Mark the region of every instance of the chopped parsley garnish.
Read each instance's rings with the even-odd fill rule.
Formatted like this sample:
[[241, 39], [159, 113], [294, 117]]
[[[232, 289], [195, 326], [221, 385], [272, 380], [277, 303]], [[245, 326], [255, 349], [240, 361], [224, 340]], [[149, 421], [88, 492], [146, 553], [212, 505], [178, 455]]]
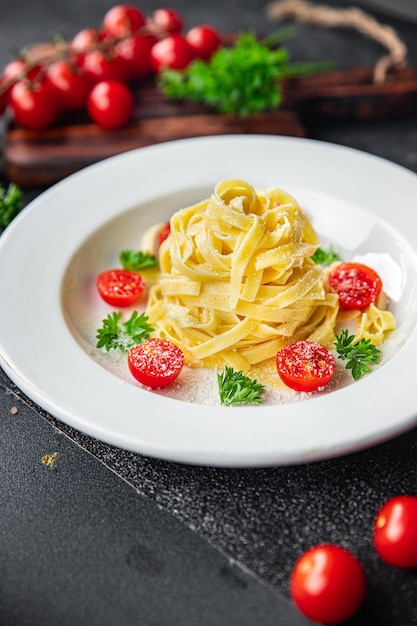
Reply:
[[121, 322], [121, 316], [119, 312], [114, 312], [108, 315], [102, 322], [102, 326], [97, 332], [96, 338], [97, 340], [96, 348], [104, 348], [108, 351], [117, 348], [127, 352], [132, 346], [141, 343], [149, 338], [154, 329], [148, 322], [148, 317], [145, 313], [139, 314], [134, 310], [129, 320], [125, 322]]
[[262, 403], [261, 393], [264, 389], [264, 385], [245, 376], [242, 371], [235, 371], [232, 367], [226, 366], [223, 372], [217, 374], [217, 378], [221, 403], [227, 406], [236, 403]]
[[140, 270], [158, 267], [158, 261], [156, 257], [150, 253], [141, 251], [131, 250], [123, 250], [119, 256], [119, 260], [123, 268], [134, 271], [140, 271]]
[[352, 376], [354, 380], [358, 380], [362, 375], [370, 372], [371, 370], [368, 364], [374, 364], [379, 362], [381, 355], [381, 351], [367, 339], [363, 338], [354, 343], [355, 336], [349, 334], [347, 329], [341, 331], [340, 335], [335, 336], [336, 340], [334, 344], [338, 354], [338, 358], [347, 361], [345, 368], [351, 371]]

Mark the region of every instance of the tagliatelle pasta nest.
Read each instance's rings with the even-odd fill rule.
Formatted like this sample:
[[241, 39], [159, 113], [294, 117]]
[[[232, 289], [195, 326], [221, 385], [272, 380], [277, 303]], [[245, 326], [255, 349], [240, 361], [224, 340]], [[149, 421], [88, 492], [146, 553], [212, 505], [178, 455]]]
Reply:
[[243, 180], [228, 180], [218, 183], [211, 198], [179, 211], [172, 217], [170, 235], [160, 248], [160, 281], [151, 289], [147, 311], [156, 335], [170, 340], [180, 346], [189, 365], [209, 367], [231, 366], [246, 372], [254, 365], [275, 357], [278, 350], [292, 341], [306, 339], [328, 345], [333, 341], [338, 308], [338, 296], [326, 289], [324, 271], [310, 259], [319, 244], [318, 237], [294, 198], [281, 189], [256, 190]]

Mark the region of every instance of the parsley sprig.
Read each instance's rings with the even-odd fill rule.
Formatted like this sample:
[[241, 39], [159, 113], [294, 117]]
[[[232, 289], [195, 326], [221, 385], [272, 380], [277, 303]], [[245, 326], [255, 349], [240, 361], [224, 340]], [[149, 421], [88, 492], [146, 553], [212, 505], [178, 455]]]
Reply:
[[349, 334], [347, 329], [341, 331], [340, 335], [336, 335], [334, 344], [339, 358], [346, 361], [345, 369], [351, 370], [352, 376], [355, 381], [359, 379], [364, 374], [369, 373], [371, 369], [368, 364], [374, 364], [380, 361], [381, 351], [367, 339], [363, 338], [354, 343], [355, 336]]
[[329, 265], [334, 262], [341, 260], [338, 254], [334, 250], [331, 244], [327, 249], [319, 247], [312, 256], [311, 258], [315, 263], [324, 267]]
[[96, 348], [104, 348], [108, 351], [117, 348], [127, 352], [132, 346], [147, 340], [150, 336], [154, 329], [148, 322], [148, 318], [145, 313], [140, 314], [134, 310], [129, 320], [122, 322], [120, 312], [114, 312], [110, 314], [102, 321], [102, 327], [98, 329], [96, 337], [97, 341]]
[[282, 99], [282, 92], [279, 81], [284, 78], [310, 74], [330, 69], [327, 63], [288, 63], [288, 50], [282, 47], [272, 49], [267, 40], [258, 40], [252, 33], [242, 33], [233, 46], [219, 48], [208, 61], [196, 60], [183, 70], [165, 70], [160, 74], [158, 82], [161, 91], [168, 99], [193, 101], [205, 104], [224, 114], [244, 116], [278, 108]]
[[119, 260], [123, 268], [134, 271], [139, 271], [145, 269], [154, 268], [158, 266], [158, 261], [156, 257], [150, 253], [139, 250], [130, 250], [124, 250], [120, 253]]
[[228, 406], [235, 403], [260, 403], [262, 400], [260, 393], [264, 390], [264, 386], [260, 383], [245, 376], [242, 371], [235, 371], [232, 367], [226, 366], [223, 372], [217, 374], [217, 378], [221, 404]]
[[20, 189], [15, 184], [11, 183], [6, 190], [0, 183], [0, 230], [5, 229], [22, 209], [22, 194]]

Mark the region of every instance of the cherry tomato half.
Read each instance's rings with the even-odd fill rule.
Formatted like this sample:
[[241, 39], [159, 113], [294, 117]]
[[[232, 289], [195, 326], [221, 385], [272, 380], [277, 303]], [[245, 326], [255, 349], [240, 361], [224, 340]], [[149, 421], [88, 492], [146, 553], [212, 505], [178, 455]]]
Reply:
[[184, 363], [184, 354], [177, 346], [169, 341], [158, 338], [152, 338], [140, 344], [135, 345], [129, 350], [128, 357], [128, 367], [133, 376], [137, 381], [146, 386], [154, 389], [164, 387], [170, 384], [177, 378], [181, 371]]
[[348, 619], [358, 610], [364, 599], [366, 584], [364, 571], [359, 561], [348, 551], [342, 547], [330, 544], [325, 544], [310, 548], [299, 558], [294, 567], [290, 579], [290, 594], [298, 609], [308, 618], [323, 624], [338, 624]]
[[391, 565], [402, 568], [417, 568], [417, 497], [406, 495], [400, 495], [390, 499], [382, 506], [375, 519], [373, 540], [376, 549], [381, 558]]
[[208, 60], [219, 47], [221, 42], [220, 37], [216, 30], [207, 25], [198, 25], [189, 30], [185, 37], [193, 48], [195, 56], [204, 60]]
[[131, 305], [138, 300], [144, 291], [146, 284], [142, 277], [137, 273], [130, 270], [122, 269], [107, 270], [98, 275], [96, 282], [97, 288], [100, 295], [104, 301], [112, 306], [119, 307], [126, 307]]
[[332, 378], [336, 367], [335, 359], [326, 347], [318, 343], [305, 341], [300, 341], [289, 345], [277, 352], [276, 365], [277, 371], [282, 381], [289, 387], [297, 391], [304, 392], [312, 392], [328, 384]]
[[382, 289], [382, 282], [380, 277], [374, 270], [367, 266], [359, 263], [340, 263], [331, 270], [328, 276], [328, 281], [330, 286], [338, 295], [341, 308], [346, 309], [363, 309], [375, 302]]
[[128, 87], [122, 82], [109, 80], [100, 82], [94, 86], [89, 95], [87, 101], [87, 108], [90, 118], [102, 128], [108, 130], [114, 130], [125, 126], [130, 120], [132, 116], [134, 108], [134, 98], [132, 93]]
[[112, 7], [105, 15], [103, 21], [103, 29], [107, 35], [119, 38], [136, 32], [145, 25], [145, 18], [141, 11], [134, 5], [130, 4], [122, 4]]
[[177, 70], [183, 69], [189, 65], [194, 58], [194, 53], [192, 47], [183, 35], [175, 34], [158, 41], [152, 48], [150, 54], [152, 67], [156, 74], [166, 68]]
[[170, 222], [166, 222], [166, 223], [162, 225], [160, 230], [158, 234], [158, 242], [160, 246], [170, 234]]

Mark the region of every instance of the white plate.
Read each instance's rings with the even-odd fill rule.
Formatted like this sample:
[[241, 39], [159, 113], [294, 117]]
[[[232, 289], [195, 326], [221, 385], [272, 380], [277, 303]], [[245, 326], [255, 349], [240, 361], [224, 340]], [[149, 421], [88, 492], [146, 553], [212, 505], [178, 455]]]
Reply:
[[[0, 363], [8, 375], [35, 402], [68, 425], [110, 444], [148, 455], [181, 462], [225, 466], [256, 466], [305, 462], [344, 454], [372, 445], [411, 428], [417, 421], [415, 378], [417, 299], [417, 221], [414, 206], [417, 195], [417, 175], [381, 159], [357, 151], [310, 140], [264, 136], [223, 136], [172, 142], [123, 154], [88, 168], [59, 183], [40, 196], [18, 216], [0, 238]], [[399, 325], [386, 349], [383, 363], [361, 380], [330, 393], [287, 404], [250, 407], [223, 407], [210, 400], [170, 397], [170, 393], [149, 392], [124, 375], [122, 365], [95, 349], [95, 331], [110, 308], [100, 302], [93, 285], [98, 272], [115, 264], [121, 249], [139, 245], [142, 231], [155, 222], [167, 219], [174, 210], [208, 196], [219, 179], [242, 178], [259, 188], [279, 185], [297, 198], [325, 242], [332, 242], [346, 259], [369, 253], [381, 269]]]

